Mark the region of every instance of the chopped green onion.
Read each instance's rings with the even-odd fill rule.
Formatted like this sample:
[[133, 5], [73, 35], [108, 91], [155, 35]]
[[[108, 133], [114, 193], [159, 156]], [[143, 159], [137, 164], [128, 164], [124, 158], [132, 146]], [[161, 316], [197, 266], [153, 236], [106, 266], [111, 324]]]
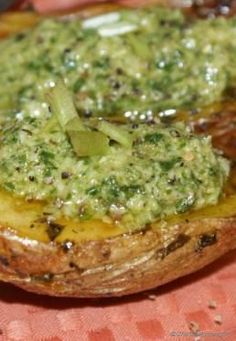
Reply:
[[99, 121], [96, 127], [98, 131], [90, 131], [84, 124], [82, 120], [78, 115], [70, 93], [63, 82], [64, 81], [59, 81], [48, 95], [48, 100], [52, 111], [57, 118], [60, 125], [64, 132], [68, 134], [71, 143], [76, 154], [81, 157], [106, 154], [109, 150], [109, 138], [128, 148], [131, 148], [133, 140], [130, 134], [122, 128], [114, 124], [109, 123], [105, 121]]
[[125, 147], [130, 148], [132, 147], [133, 139], [131, 135], [121, 127], [118, 126], [105, 121], [99, 121], [98, 126], [97, 124], [97, 129], [107, 136], [111, 137], [109, 138], [117, 142]]
[[74, 150], [79, 157], [82, 157], [98, 155], [106, 155], [109, 150], [109, 139], [104, 134], [100, 132], [90, 131], [82, 131], [78, 132], [74, 130], [72, 130], [68, 132], [68, 134], [71, 142], [73, 146]]
[[77, 112], [73, 102], [72, 97], [70, 93], [67, 89], [62, 81], [59, 81], [52, 90], [50, 94], [48, 94], [48, 98], [52, 111], [56, 116], [63, 130], [68, 136], [75, 152], [79, 157], [91, 156], [98, 155], [102, 155], [106, 154], [109, 150], [109, 141], [108, 137], [101, 132], [93, 131], [89, 131], [83, 123]]
[[81, 119], [78, 115], [71, 95], [69, 91], [66, 87], [63, 81], [58, 81], [55, 86], [56, 87], [52, 88], [51, 92], [47, 94], [47, 98], [49, 102], [52, 112], [55, 113], [60, 124], [62, 129], [66, 132], [67, 130], [67, 125], [71, 123], [73, 121], [79, 129], [77, 130], [84, 131], [85, 129], [84, 125]]
[[74, 131], [78, 132], [87, 130], [86, 126], [84, 125], [83, 124], [83, 129], [81, 129], [81, 123], [82, 122], [78, 121], [77, 117], [76, 117], [72, 119], [66, 124], [65, 129], [67, 132], [70, 131]]

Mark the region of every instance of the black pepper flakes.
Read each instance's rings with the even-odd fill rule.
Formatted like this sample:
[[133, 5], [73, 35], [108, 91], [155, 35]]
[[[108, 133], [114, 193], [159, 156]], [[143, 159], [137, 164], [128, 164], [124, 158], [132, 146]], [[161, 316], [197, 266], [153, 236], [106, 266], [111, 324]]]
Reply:
[[29, 181], [34, 182], [35, 181], [35, 177], [31, 175], [28, 177]]
[[114, 83], [113, 81], [111, 85], [114, 90], [116, 90], [120, 89], [121, 85], [122, 84], [118, 81], [114, 81]]
[[61, 174], [61, 178], [63, 179], [67, 179], [70, 178], [71, 174], [69, 172], [65, 171], [64, 170]]
[[18, 42], [23, 40], [26, 36], [26, 34], [24, 33], [19, 33], [15, 35], [15, 41], [19, 41]]
[[172, 176], [174, 177], [168, 179], [167, 182], [170, 186], [171, 185], [175, 184], [176, 180], [177, 180], [176, 176]]
[[179, 131], [177, 130], [171, 130], [170, 134], [171, 132], [171, 136], [176, 137], [181, 137], [181, 135]]
[[69, 48], [65, 48], [64, 51], [65, 54], [67, 54], [71, 52], [71, 49]]
[[30, 130], [23, 128], [22, 127], [22, 131], [26, 133], [30, 136], [32, 136], [32, 132]]
[[92, 117], [93, 114], [92, 111], [88, 110], [86, 110], [83, 112], [83, 116], [86, 118], [88, 118]]
[[117, 68], [116, 69], [116, 74], [119, 75], [123, 75], [124, 73], [123, 69], [119, 67]]

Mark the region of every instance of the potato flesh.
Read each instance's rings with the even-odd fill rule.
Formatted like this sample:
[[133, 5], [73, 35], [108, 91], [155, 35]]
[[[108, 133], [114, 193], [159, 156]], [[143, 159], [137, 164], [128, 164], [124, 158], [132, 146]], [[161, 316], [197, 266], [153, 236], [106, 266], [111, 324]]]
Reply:
[[[1, 215], [0, 224], [3, 229], [9, 228], [13, 232], [20, 237], [47, 243], [51, 241], [47, 232], [48, 227], [47, 220], [43, 221], [42, 220], [44, 208], [44, 204], [39, 202], [28, 202], [23, 199], [15, 197], [5, 192], [1, 191], [0, 194], [0, 217]], [[56, 242], [62, 243], [68, 240], [80, 243], [79, 242], [91, 240], [100, 240], [113, 237], [125, 233], [122, 229], [114, 225], [102, 221], [94, 220], [79, 222], [81, 221], [62, 218], [57, 220], [56, 222], [64, 227], [59, 235], [55, 239]], [[157, 222], [152, 224], [152, 229], [158, 229], [164, 222], [168, 229], [168, 225], [178, 224], [187, 220], [192, 221], [207, 218], [229, 217], [236, 214], [236, 195], [235, 195], [224, 198], [218, 205], [209, 207], [186, 214], [173, 216], [165, 221]]]

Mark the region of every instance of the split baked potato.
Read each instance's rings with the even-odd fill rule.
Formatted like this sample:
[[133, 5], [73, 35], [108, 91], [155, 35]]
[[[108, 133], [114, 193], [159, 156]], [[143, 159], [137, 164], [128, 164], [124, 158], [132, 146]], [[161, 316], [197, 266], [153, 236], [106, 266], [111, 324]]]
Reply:
[[177, 119], [188, 121], [197, 134], [211, 134], [214, 147], [221, 151], [231, 162], [231, 171], [229, 180], [224, 189], [224, 196], [217, 205], [207, 207], [185, 213], [172, 216], [159, 221], [148, 224], [142, 229], [122, 232], [119, 225], [96, 219], [81, 221], [61, 217], [55, 220], [49, 219], [44, 209], [43, 201], [26, 200], [2, 190], [0, 196], [0, 280], [12, 283], [27, 290], [42, 294], [58, 296], [93, 297], [120, 296], [138, 292], [153, 288], [198, 270], [236, 247], [236, 178], [235, 165], [236, 155], [235, 140], [236, 136], [235, 123], [236, 105], [232, 99], [230, 101], [208, 107], [192, 118], [189, 114], [180, 113]]

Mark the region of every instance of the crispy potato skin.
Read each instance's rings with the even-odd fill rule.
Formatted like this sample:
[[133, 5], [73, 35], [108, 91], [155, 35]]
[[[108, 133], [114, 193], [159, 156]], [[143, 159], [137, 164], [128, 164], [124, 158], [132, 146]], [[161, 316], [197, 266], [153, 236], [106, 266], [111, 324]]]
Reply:
[[130, 234], [125, 234], [104, 240], [83, 242], [73, 245], [68, 248], [54, 242], [48, 244], [18, 237], [12, 231], [1, 226], [0, 233], [0, 280], [13, 283], [27, 290], [37, 293], [58, 296], [93, 297], [120, 296], [151, 289], [202, 268], [230, 250], [236, 248], [236, 218], [208, 218], [201, 220], [174, 225], [158, 230], [148, 229], [144, 231]]

